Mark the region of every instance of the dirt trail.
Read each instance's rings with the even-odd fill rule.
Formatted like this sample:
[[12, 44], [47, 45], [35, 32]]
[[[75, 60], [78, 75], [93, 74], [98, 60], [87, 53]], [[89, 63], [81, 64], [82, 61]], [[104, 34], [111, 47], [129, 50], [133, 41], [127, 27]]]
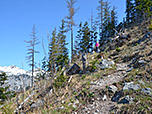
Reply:
[[[115, 103], [110, 100], [112, 99], [108, 99], [106, 95], [102, 97], [101, 96], [96, 98], [94, 98], [92, 103], [88, 104], [77, 112], [73, 113], [76, 114], [107, 114], [111, 113], [109, 112], [115, 105]], [[126, 72], [128, 69], [127, 64], [123, 63], [119, 63], [121, 64], [117, 64], [117, 72], [114, 73], [110, 75], [106, 76], [102, 79], [98, 80], [95, 82], [92, 83], [95, 84], [90, 87], [90, 91], [93, 91], [91, 92], [98, 90], [100, 90], [104, 88], [108, 85], [112, 85], [114, 83], [121, 81], [127, 74], [127, 72]]]

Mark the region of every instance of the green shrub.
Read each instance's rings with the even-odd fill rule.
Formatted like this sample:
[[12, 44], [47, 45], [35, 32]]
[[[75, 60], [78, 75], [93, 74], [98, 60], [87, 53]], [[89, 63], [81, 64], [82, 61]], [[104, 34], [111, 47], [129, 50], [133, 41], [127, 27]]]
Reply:
[[120, 52], [121, 51], [119, 47], [117, 47], [116, 50], [118, 52]]
[[140, 44], [138, 43], [135, 44], [136, 46]]
[[93, 74], [92, 77], [99, 78], [101, 78], [101, 74], [99, 73], [95, 74]]
[[87, 90], [87, 88], [83, 88], [82, 91], [86, 92]]
[[82, 79], [85, 79], [86, 77], [86, 75], [84, 75], [83, 74]]
[[88, 94], [88, 97], [94, 97], [94, 92], [93, 94], [92, 92]]
[[152, 31], [152, 20], [151, 23], [149, 26], [149, 30]]
[[95, 61], [91, 61], [90, 64], [95, 65], [96, 64], [98, 60], [93, 60]]
[[64, 86], [66, 81], [67, 81], [65, 76], [61, 75], [59, 76], [55, 79], [55, 80], [53, 85], [57, 88], [63, 87]]
[[91, 68], [93, 70], [97, 69], [96, 65], [92, 65]]

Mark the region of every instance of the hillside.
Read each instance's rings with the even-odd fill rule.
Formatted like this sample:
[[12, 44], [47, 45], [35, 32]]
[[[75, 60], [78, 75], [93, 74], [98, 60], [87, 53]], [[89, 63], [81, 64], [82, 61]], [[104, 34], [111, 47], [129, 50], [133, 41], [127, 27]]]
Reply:
[[[50, 78], [46, 80], [42, 80], [38, 82], [36, 82], [35, 86], [27, 91], [24, 91], [17, 94], [16, 97], [11, 100], [8, 100], [1, 108], [1, 112], [9, 114], [18, 113], [37, 114], [62, 114], [66, 113], [79, 114], [110, 114], [108, 113], [122, 114], [126, 113], [127, 114], [137, 113], [142, 114], [148, 114], [152, 113], [152, 49], [152, 35], [147, 28], [149, 24], [148, 22], [137, 26], [127, 29], [127, 34], [131, 37], [123, 38], [119, 38], [111, 42], [107, 43], [105, 47], [104, 52], [100, 53], [88, 54], [87, 57], [87, 70], [85, 74], [83, 74], [79, 71], [77, 74], [69, 75], [64, 75], [64, 69], [57, 73], [54, 78]], [[82, 70], [82, 65], [80, 60], [76, 60], [77, 66], [78, 64]]]

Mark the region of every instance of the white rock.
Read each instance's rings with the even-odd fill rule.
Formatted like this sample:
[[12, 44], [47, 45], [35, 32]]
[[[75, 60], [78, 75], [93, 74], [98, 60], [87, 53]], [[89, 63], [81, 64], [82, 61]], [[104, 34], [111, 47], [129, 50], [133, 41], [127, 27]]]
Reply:
[[114, 93], [119, 89], [115, 86], [113, 85], [112, 85], [108, 87], [108, 90]]
[[102, 99], [104, 101], [106, 101], [107, 100], [107, 96], [105, 94]]
[[79, 104], [79, 100], [75, 99], [77, 100], [73, 103], [75, 104]]
[[77, 108], [77, 105], [73, 104], [72, 106], [73, 108]]

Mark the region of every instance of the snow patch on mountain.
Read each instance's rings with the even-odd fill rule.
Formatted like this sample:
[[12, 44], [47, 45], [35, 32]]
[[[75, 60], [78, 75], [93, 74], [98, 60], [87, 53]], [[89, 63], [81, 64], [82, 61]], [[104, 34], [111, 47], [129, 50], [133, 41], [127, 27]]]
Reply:
[[[30, 87], [31, 81], [31, 73], [32, 75], [31, 71], [26, 71], [22, 69], [20, 69], [20, 68], [13, 65], [9, 66], [3, 66], [5, 67], [0, 66], [0, 72], [5, 72], [8, 77], [7, 76], [8, 82], [7, 80], [8, 84], [9, 86], [10, 84], [9, 91], [23, 91], [21, 90], [26, 89]], [[38, 69], [35, 69], [34, 76], [35, 78], [38, 74], [42, 74], [43, 71], [41, 69], [37, 68]]]
[[[7, 76], [16, 75], [26, 74], [30, 76], [31, 76], [31, 71], [26, 71], [22, 69], [21, 69], [18, 67], [14, 65], [10, 65], [12, 66], [3, 66], [5, 67], [0, 66], [0, 72], [5, 72]], [[37, 76], [37, 74], [41, 73], [41, 69], [37, 68], [36, 70], [35, 68], [34, 76]]]

